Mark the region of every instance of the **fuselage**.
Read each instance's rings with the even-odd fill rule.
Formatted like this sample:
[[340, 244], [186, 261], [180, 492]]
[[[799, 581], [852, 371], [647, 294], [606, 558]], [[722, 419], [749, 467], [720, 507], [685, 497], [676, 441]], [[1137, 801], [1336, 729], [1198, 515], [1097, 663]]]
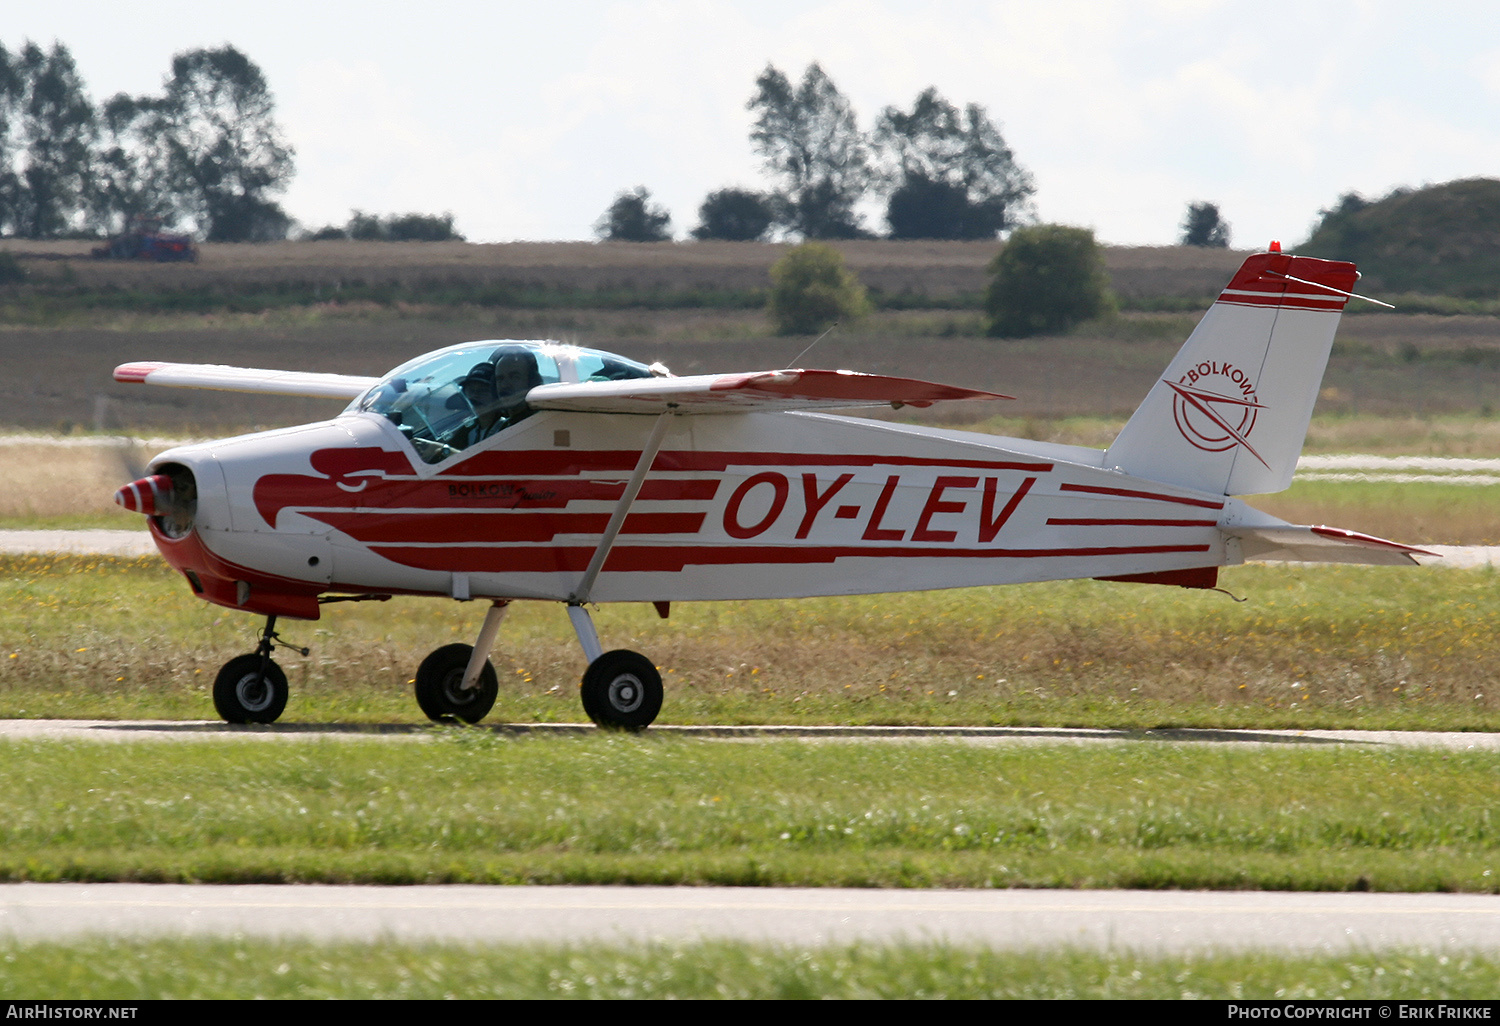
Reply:
[[[1087, 577], [1162, 575], [1239, 561], [1219, 527], [1242, 503], [1105, 469], [1102, 451], [824, 414], [777, 412], [670, 417], [665, 436], [589, 596], [591, 601], [685, 601], [873, 593]], [[186, 533], [151, 519], [156, 544], [201, 596], [234, 609], [315, 618], [319, 593], [412, 593], [455, 597], [571, 599], [647, 442], [656, 417], [543, 410], [469, 449], [428, 463], [390, 420], [370, 412], [348, 412], [330, 421], [172, 449], [153, 461], [153, 469], [187, 468], [196, 481], [197, 510]]]

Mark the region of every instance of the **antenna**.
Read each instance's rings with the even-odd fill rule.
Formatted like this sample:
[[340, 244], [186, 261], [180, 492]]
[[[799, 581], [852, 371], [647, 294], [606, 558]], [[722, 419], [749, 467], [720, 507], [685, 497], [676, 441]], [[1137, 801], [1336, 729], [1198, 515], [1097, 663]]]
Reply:
[[1338, 289], [1318, 282], [1312, 281], [1269, 269], [1268, 273], [1284, 279], [1296, 282], [1350, 298], [1362, 300], [1390, 309], [1395, 309], [1395, 305], [1366, 296]]
[[836, 320], [794, 358], [788, 363], [788, 368], [795, 368], [798, 362], [828, 334], [842, 322]]

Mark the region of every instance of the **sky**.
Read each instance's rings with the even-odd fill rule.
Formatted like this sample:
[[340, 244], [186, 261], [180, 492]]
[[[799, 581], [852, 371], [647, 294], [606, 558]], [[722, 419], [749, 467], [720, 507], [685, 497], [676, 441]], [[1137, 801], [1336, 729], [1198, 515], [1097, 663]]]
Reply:
[[[279, 200], [306, 227], [345, 223], [354, 208], [374, 214], [452, 212], [457, 229], [475, 242], [586, 239], [617, 193], [642, 185], [671, 213], [675, 236], [685, 239], [708, 192], [770, 186], [749, 140], [754, 81], [770, 62], [796, 81], [815, 60], [847, 97], [867, 130], [885, 106], [907, 108], [930, 85], [955, 105], [982, 104], [1038, 187], [1032, 201], [1039, 220], [1089, 227], [1109, 245], [1173, 245], [1189, 202], [1216, 202], [1239, 249], [1305, 240], [1319, 213], [1351, 190], [1376, 199], [1393, 188], [1500, 174], [1500, 3], [1368, 0], [1235, 3], [1212, 0], [926, 0], [570, 0], [565, 4], [464, 0], [258, 0], [254, 5], [156, 0], [148, 5], [92, 0], [0, 0], [0, 42], [13, 51], [29, 40], [68, 47], [93, 98], [159, 93], [175, 53], [232, 43], [261, 67], [274, 94], [278, 121], [296, 153], [296, 176]], [[882, 230], [879, 205], [870, 205], [867, 225]]]

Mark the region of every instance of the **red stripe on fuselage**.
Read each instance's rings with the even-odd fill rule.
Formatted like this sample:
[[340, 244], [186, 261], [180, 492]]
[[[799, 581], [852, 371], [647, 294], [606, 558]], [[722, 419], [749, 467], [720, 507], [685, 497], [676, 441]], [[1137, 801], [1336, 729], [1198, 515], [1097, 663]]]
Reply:
[[1059, 485], [1059, 490], [1162, 501], [1217, 510], [1221, 510], [1224, 506], [1223, 502], [1168, 495], [1137, 490], [1064, 483]]
[[[847, 558], [915, 559], [930, 558], [990, 559], [995, 558], [1030, 559], [1208, 552], [1209, 544], [1118, 546], [1037, 549], [880, 547], [748, 546], [616, 546], [604, 564], [604, 572], [681, 572], [686, 566], [828, 564]], [[376, 546], [372, 550], [386, 558], [418, 569], [483, 573], [583, 572], [594, 552], [593, 547], [536, 547], [510, 546], [447, 548]]]
[[[437, 541], [447, 544], [496, 541], [515, 542], [547, 542], [559, 535], [601, 535], [609, 522], [610, 513], [404, 512], [380, 510], [356, 511], [301, 510], [304, 514], [367, 544]], [[707, 513], [638, 512], [628, 515], [620, 532], [625, 535], [697, 534], [701, 529]]]

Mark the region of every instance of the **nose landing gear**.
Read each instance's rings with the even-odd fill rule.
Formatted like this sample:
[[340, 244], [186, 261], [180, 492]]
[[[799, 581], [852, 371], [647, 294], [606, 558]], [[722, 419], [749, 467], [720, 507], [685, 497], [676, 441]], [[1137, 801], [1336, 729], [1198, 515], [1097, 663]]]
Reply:
[[269, 614], [256, 651], [231, 659], [221, 668], [214, 682], [213, 697], [216, 710], [225, 721], [232, 724], [258, 723], [269, 724], [279, 718], [288, 700], [289, 688], [285, 674], [270, 656], [275, 646], [289, 648], [305, 656], [309, 650], [281, 642], [275, 627], [277, 617]]

